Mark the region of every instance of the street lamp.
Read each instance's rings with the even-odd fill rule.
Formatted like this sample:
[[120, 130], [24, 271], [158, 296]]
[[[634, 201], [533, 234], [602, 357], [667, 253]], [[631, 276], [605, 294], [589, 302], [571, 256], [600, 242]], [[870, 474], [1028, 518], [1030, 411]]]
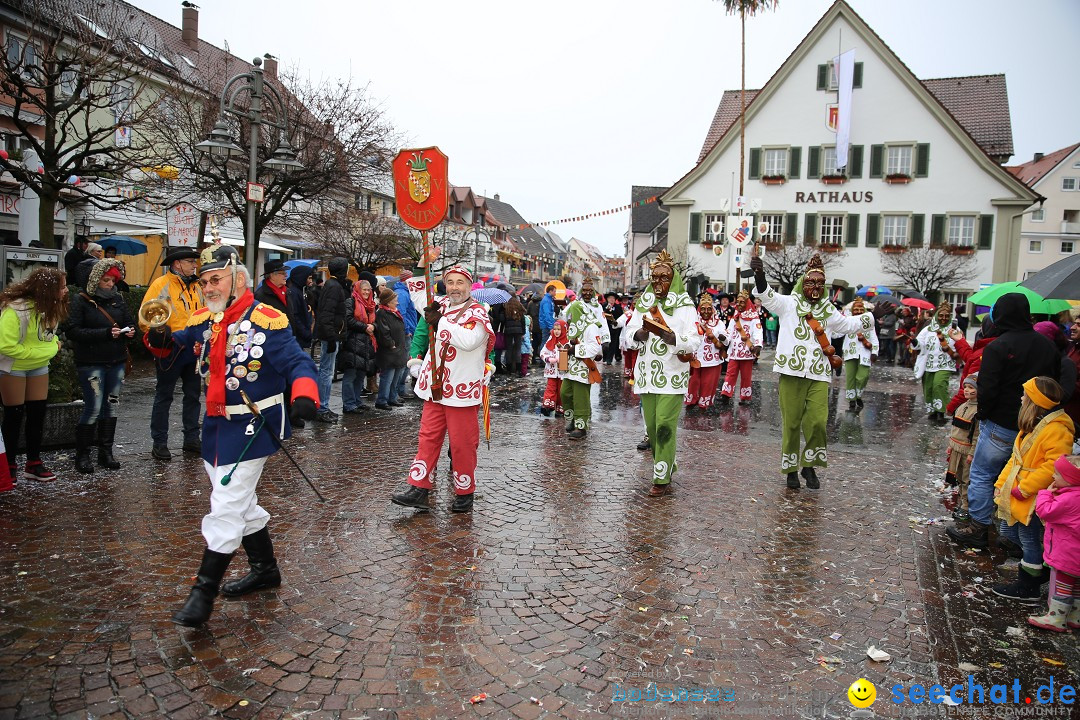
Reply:
[[[258, 165], [258, 150], [262, 125], [279, 130], [281, 139], [276, 150], [263, 164], [270, 169], [286, 172], [303, 167], [287, 140], [288, 128], [284, 102], [274, 87], [264, 83], [261, 58], [256, 57], [249, 72], [236, 75], [225, 84], [221, 97], [221, 117], [215, 124], [207, 139], [197, 144], [195, 149], [212, 157], [224, 159], [244, 155], [225, 117], [226, 113], [249, 121], [250, 127], [248, 181], [245, 195], [247, 215], [245, 238], [245, 264], [253, 278], [256, 270], [256, 201], [261, 202], [261, 193], [257, 195]], [[249, 102], [246, 108], [237, 105], [237, 100], [244, 93], [248, 94]], [[265, 115], [263, 110], [269, 110], [272, 118]]]

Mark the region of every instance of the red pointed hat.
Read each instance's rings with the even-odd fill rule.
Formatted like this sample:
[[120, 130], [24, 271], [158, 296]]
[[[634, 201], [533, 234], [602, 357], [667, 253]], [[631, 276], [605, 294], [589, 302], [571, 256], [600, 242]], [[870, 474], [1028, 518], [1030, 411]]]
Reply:
[[455, 273], [461, 274], [467, 278], [469, 282], [473, 282], [473, 277], [469, 270], [462, 265], [458, 264], [450, 267], [444, 272], [443, 277], [444, 278], [450, 274]]

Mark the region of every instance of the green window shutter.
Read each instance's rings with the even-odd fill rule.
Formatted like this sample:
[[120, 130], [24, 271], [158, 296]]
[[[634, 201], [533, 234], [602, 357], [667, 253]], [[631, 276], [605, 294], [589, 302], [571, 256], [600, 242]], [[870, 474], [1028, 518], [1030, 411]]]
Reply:
[[930, 239], [931, 245], [943, 245], [945, 241], [945, 230], [946, 216], [934, 214], [931, 219], [931, 234]]
[[815, 241], [817, 236], [817, 215], [813, 213], [807, 213], [804, 217], [804, 243], [811, 243]]
[[992, 245], [993, 215], [988, 214], [980, 215], [979, 226], [978, 249], [991, 249]]
[[848, 178], [862, 178], [863, 157], [864, 145], [855, 145], [850, 147], [847, 172]]
[[828, 68], [828, 64], [819, 64], [817, 67], [817, 90], [827, 90]]
[[863, 62], [857, 62], [854, 64], [853, 75], [853, 88], [861, 88], [863, 85]]
[[786, 214], [784, 229], [784, 242], [788, 245], [795, 245], [797, 238], [797, 222], [798, 216], [795, 212]]
[[749, 166], [748, 179], [759, 179], [761, 175], [761, 148], [751, 148], [749, 155]]
[[789, 150], [789, 169], [788, 178], [799, 178], [801, 170], [801, 147], [791, 147]]
[[816, 146], [808, 147], [808, 155], [807, 178], [810, 179], [819, 177], [820, 173], [820, 168], [821, 148]]
[[915, 171], [915, 177], [928, 177], [929, 153], [929, 143], [921, 143], [916, 146]]
[[845, 238], [845, 246], [850, 247], [859, 247], [859, 222], [860, 216], [857, 214], [849, 214], [846, 219]]
[[925, 223], [925, 214], [912, 214], [911, 231], [911, 235], [909, 239], [909, 245], [912, 247], [922, 247], [924, 243]]
[[880, 228], [879, 221], [880, 217], [879, 214], [867, 214], [866, 247], [877, 247], [879, 244], [879, 236]]
[[689, 243], [700, 243], [702, 239], [702, 213], [698, 212], [690, 214], [690, 224]]
[[881, 178], [883, 175], [883, 157], [884, 145], [871, 145], [870, 163], [869, 178]]

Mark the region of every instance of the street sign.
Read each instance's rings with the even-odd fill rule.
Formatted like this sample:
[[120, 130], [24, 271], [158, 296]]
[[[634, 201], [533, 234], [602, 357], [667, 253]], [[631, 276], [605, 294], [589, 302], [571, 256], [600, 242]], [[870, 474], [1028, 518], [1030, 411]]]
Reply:
[[166, 214], [168, 241], [169, 247], [184, 247], [197, 248], [199, 240], [199, 213], [196, 208], [188, 203], [180, 203], [167, 210]]
[[246, 199], [251, 202], [260, 203], [264, 201], [265, 186], [261, 184], [250, 182], [248, 182], [246, 188]]

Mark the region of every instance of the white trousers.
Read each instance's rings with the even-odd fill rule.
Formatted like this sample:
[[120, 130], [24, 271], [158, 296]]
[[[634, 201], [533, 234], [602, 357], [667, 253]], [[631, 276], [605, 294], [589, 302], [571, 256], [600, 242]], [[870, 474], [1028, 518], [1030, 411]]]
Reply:
[[263, 529], [271, 515], [257, 503], [256, 491], [267, 457], [238, 462], [228, 485], [222, 485], [221, 481], [233, 468], [233, 463], [214, 466], [204, 460], [204, 465], [212, 485], [210, 501], [211, 510], [202, 520], [202, 533], [209, 549], [221, 553], [233, 553], [239, 548], [243, 537]]

